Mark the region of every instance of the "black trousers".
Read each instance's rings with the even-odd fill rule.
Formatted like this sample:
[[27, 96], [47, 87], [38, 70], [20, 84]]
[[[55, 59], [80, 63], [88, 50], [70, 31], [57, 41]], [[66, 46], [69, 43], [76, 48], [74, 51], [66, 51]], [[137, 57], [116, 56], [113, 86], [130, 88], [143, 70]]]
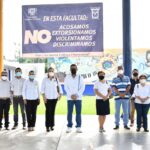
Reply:
[[4, 115], [5, 123], [5, 127], [7, 128], [9, 125], [9, 117], [10, 103], [10, 99], [9, 98], [5, 100], [1, 99], [0, 100], [0, 128], [2, 128], [2, 121]]
[[27, 117], [28, 127], [35, 127], [36, 119], [36, 115], [38, 103], [38, 100], [27, 100], [27, 104], [26, 105], [25, 104]]
[[20, 105], [21, 112], [22, 116], [22, 122], [24, 127], [26, 123], [25, 111], [25, 107], [23, 99], [23, 97], [21, 96], [17, 97], [13, 97], [13, 103], [14, 117], [14, 121], [15, 125], [18, 125], [18, 105]]
[[57, 99], [52, 99], [54, 100], [51, 99], [46, 101], [48, 102], [45, 104], [46, 110], [45, 115], [46, 119], [45, 126], [48, 127], [53, 127], [55, 124], [55, 110], [57, 102]]

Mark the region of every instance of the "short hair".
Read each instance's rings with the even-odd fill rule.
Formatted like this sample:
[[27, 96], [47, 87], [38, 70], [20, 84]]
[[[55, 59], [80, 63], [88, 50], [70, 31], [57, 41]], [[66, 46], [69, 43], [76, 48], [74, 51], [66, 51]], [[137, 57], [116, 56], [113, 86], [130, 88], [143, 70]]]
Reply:
[[139, 77], [140, 80], [143, 76], [146, 80], [147, 79], [147, 75], [143, 74], [142, 73]]
[[50, 67], [48, 69], [48, 73], [50, 70], [54, 70], [54, 68]]
[[98, 75], [102, 73], [105, 75], [105, 72], [104, 71], [100, 71], [99, 70]]
[[70, 68], [73, 67], [77, 67], [77, 65], [76, 64], [72, 64], [71, 63]]
[[30, 74], [31, 73], [35, 73], [34, 70], [30, 70], [29, 73]]
[[19, 67], [18, 66], [15, 70], [15, 72], [18, 70], [22, 71], [23, 70]]
[[132, 72], [136, 71], [139, 72], [138, 69], [133, 69]]
[[4, 74], [8, 74], [6, 70], [3, 70], [1, 73], [1, 75]]
[[121, 65], [117, 67], [117, 70], [120, 70], [125, 68]]

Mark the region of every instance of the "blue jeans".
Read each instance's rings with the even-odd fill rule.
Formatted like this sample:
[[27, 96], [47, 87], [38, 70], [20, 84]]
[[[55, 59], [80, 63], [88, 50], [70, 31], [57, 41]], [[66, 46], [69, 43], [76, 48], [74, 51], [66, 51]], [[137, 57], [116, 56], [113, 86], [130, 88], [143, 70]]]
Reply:
[[143, 125], [144, 129], [147, 129], [147, 116], [149, 109], [150, 105], [148, 104], [141, 104], [135, 103], [135, 107], [137, 114], [137, 128], [141, 128], [141, 118], [143, 118]]
[[77, 123], [76, 127], [81, 127], [81, 115], [82, 101], [80, 100], [68, 100], [67, 104], [68, 108], [68, 114], [67, 115], [68, 125], [66, 126], [71, 127], [72, 127], [73, 123], [72, 122], [72, 115], [74, 106], [75, 104], [76, 114], [76, 125]]
[[129, 107], [128, 109], [129, 105], [129, 100], [127, 99], [118, 99], [120, 100], [115, 100], [115, 123], [118, 127], [119, 126], [120, 118], [120, 109], [122, 104], [123, 112], [123, 117], [124, 125], [125, 127], [128, 123], [129, 117], [129, 111], [128, 113]]

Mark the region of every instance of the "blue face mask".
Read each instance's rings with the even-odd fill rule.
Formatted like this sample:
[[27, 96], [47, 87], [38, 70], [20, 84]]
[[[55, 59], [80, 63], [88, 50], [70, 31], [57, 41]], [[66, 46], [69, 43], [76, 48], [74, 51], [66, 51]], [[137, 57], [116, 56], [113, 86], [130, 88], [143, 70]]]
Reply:
[[29, 79], [33, 79], [32, 80], [36, 77], [33, 75], [29, 75]]
[[23, 74], [21, 72], [17, 72], [15, 75], [17, 76], [15, 77], [19, 77]]

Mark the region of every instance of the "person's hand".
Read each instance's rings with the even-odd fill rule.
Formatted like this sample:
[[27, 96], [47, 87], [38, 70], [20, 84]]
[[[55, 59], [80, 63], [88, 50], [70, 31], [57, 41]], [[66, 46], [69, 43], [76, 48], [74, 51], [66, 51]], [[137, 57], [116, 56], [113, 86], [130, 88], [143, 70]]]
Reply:
[[27, 100], [25, 99], [23, 100], [25, 105], [27, 104]]
[[119, 95], [122, 99], [123, 97], [124, 99], [125, 95], [124, 93], [120, 93]]
[[42, 98], [44, 99], [44, 102], [46, 105], [47, 101], [46, 97]]
[[150, 98], [148, 97], [144, 97], [146, 98], [141, 98], [142, 102], [144, 102], [148, 100]]
[[73, 94], [72, 96], [71, 94], [71, 99], [74, 100], [78, 99], [77, 98], [77, 95]]
[[62, 96], [62, 94], [59, 94], [58, 96], [58, 100], [60, 100]]
[[103, 97], [103, 101], [106, 101], [108, 99], [108, 95], [104, 96]]

